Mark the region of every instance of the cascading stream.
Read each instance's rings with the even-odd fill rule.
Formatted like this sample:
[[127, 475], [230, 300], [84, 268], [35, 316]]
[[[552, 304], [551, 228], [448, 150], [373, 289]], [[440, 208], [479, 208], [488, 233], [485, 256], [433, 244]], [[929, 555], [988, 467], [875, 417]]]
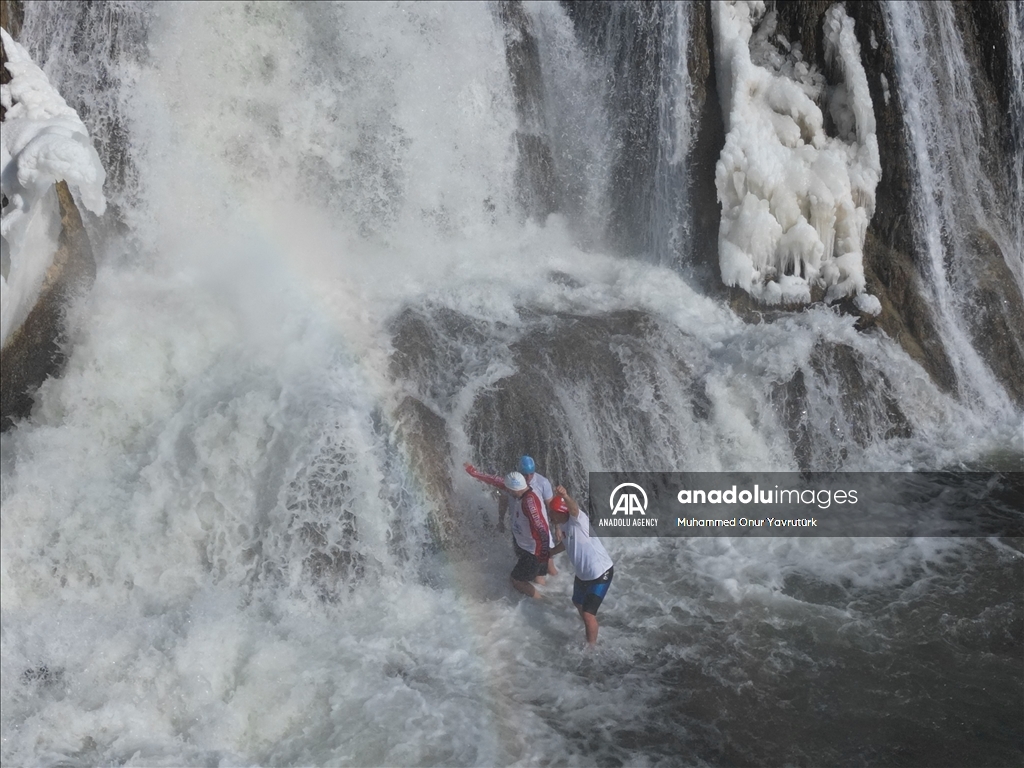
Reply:
[[1022, 293], [1024, 295], [1024, 17], [1018, 4], [1007, 3], [1008, 21], [1008, 45], [1010, 64], [1010, 78], [1011, 128], [1016, 150], [1012, 158], [1015, 195], [1011, 211], [1014, 210], [1018, 213], [1014, 220], [1014, 240], [1017, 244], [1016, 255], [1009, 261]]
[[[963, 397], [976, 398], [989, 410], [1001, 413], [1011, 410], [1002, 387], [991, 373], [991, 362], [980, 354], [967, 319], [979, 312], [974, 284], [984, 267], [978, 252], [985, 237], [995, 239], [1013, 274], [1021, 275], [1019, 242], [1014, 247], [1013, 232], [1019, 225], [1020, 213], [1005, 215], [1011, 208], [997, 193], [981, 168], [981, 122], [977, 106], [978, 102], [952, 5], [890, 2], [883, 5], [892, 41], [907, 127], [909, 153], [917, 176], [914, 202], [915, 222], [914, 231], [924, 256], [923, 277], [930, 304], [939, 323], [946, 350], [955, 367]], [[936, 50], [944, 51], [939, 64], [933, 55]]]

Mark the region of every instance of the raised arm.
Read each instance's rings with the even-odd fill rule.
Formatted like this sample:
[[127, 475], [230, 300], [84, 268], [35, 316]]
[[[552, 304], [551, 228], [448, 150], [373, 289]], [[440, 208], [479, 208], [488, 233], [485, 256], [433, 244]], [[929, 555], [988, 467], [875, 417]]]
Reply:
[[466, 472], [475, 479], [500, 489], [504, 489], [504, 478], [498, 475], [493, 475], [480, 472], [470, 463], [463, 464]]
[[578, 517], [580, 511], [577, 502], [571, 497], [563, 486], [560, 485], [555, 488], [555, 494], [564, 498], [566, 502], [570, 515], [574, 518]]

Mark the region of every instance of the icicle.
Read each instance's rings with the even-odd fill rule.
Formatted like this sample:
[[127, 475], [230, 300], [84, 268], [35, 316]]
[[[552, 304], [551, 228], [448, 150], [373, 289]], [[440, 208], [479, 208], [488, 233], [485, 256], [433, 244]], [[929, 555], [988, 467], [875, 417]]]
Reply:
[[[824, 40], [827, 59], [842, 73], [845, 82], [836, 88], [829, 107], [841, 134], [837, 139], [825, 135], [823, 113], [814, 100], [821, 93], [822, 77], [801, 61], [798, 47], [786, 45], [785, 56], [770, 44], [775, 22], [774, 13], [766, 14], [755, 32], [754, 26], [764, 13], [764, 3], [720, 3], [714, 5], [716, 63], [727, 131], [725, 147], [720, 155], [716, 178], [723, 214], [720, 236], [720, 264], [724, 283], [741, 286], [740, 274], [751, 276], [750, 292], [766, 301], [810, 300], [810, 281], [823, 281], [832, 299], [864, 291], [862, 252], [866, 224], [873, 212], [880, 167], [872, 106], [852, 21], [838, 5], [827, 13]], [[751, 260], [749, 271], [742, 270], [735, 260], [745, 257]], [[787, 277], [774, 287], [762, 283]]]

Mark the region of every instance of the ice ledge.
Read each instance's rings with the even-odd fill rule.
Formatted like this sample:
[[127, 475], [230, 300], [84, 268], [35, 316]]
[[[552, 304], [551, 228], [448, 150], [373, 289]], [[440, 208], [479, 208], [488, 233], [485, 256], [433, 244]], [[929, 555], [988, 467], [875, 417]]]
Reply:
[[0, 221], [2, 240], [2, 273], [0, 277], [0, 344], [5, 344], [12, 334], [25, 320], [35, 303], [57, 246], [56, 238], [61, 229], [53, 185], [64, 179], [76, 192], [83, 205], [98, 216], [104, 212], [107, 203], [102, 191], [105, 172], [85, 126], [75, 111], [69, 107], [25, 49], [1, 28], [0, 35], [8, 61], [6, 66], [13, 79], [0, 87], [0, 101], [6, 110], [0, 140], [0, 189], [6, 201]]

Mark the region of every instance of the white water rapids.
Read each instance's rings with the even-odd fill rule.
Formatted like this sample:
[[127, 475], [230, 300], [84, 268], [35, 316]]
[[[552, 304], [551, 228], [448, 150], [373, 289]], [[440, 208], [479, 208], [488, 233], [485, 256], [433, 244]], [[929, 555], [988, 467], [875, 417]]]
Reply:
[[[565, 558], [543, 601], [518, 600], [506, 581], [514, 560], [491, 498], [460, 471], [486, 437], [474, 432], [474, 402], [516, 371], [518, 350], [572, 316], [616, 323], [624, 311], [655, 317], [663, 330], [643, 357], [624, 343], [612, 351], [638, 373], [624, 390], [599, 368], [568, 384], [543, 371], [559, 401], [551, 423], [580, 468], [792, 471], [801, 467], [775, 387], [801, 373], [811, 468], [877, 471], [1022, 465], [1021, 417], [989, 376], [972, 379], [973, 399], [944, 394], [895, 342], [823, 306], [760, 326], [749, 324], [665, 264], [683, 236], [661, 217], [650, 260], [626, 258], [596, 245], [609, 191], [607, 124], [598, 60], [577, 44], [569, 17], [557, 4], [528, 4], [548, 82], [548, 130], [560, 129], [559, 173], [574, 202], [542, 222], [527, 220], [516, 207], [516, 111], [497, 12], [471, 3], [28, 3], [21, 40], [90, 129], [107, 169], [110, 214], [86, 219], [99, 262], [95, 285], [70, 308], [72, 350], [64, 376], [44, 383], [32, 417], [2, 436], [2, 760], [5, 765], [588, 765], [854, 763], [962, 764], [979, 754], [1000, 765], [1018, 756], [1022, 554], [1004, 541], [919, 539], [606, 540], [616, 566], [595, 652], [585, 653]], [[445, 549], [432, 543], [427, 478], [416, 470], [392, 414], [410, 394], [443, 420], [461, 545]], [[432, 332], [419, 379], [393, 375], [394, 323], [410, 307]], [[813, 361], [823, 345], [840, 344], [859, 362], [863, 392]], [[666, 140], [657, 184], [672, 186], [686, 142]], [[690, 130], [678, 82], [662, 115], [668, 130]], [[683, 358], [700, 395], [671, 367]], [[544, 469], [545, 446], [524, 446]], [[617, 418], [647, 414], [644, 430]]]

